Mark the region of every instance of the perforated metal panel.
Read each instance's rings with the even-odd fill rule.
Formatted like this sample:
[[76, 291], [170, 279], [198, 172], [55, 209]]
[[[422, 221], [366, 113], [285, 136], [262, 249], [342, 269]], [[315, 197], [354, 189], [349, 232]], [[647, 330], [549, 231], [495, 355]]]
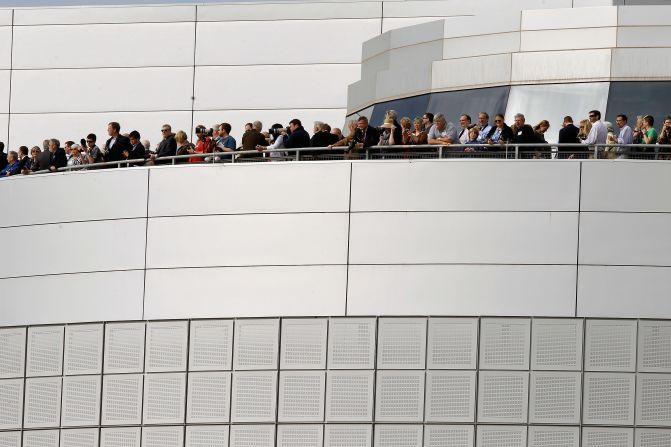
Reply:
[[0, 447], [16, 447], [21, 445], [21, 432], [17, 431], [13, 432], [0, 432]]
[[635, 431], [635, 447], [666, 447], [671, 446], [671, 430], [667, 429], [643, 429], [637, 428]]
[[376, 322], [374, 318], [331, 318], [329, 324], [328, 349], [328, 369], [374, 369], [375, 360]]
[[235, 326], [234, 361], [234, 369], [239, 370], [254, 370], [277, 369], [278, 362], [279, 330], [279, 319], [260, 319], [258, 320], [237, 320]]
[[190, 325], [190, 347], [189, 370], [194, 371], [219, 370], [230, 370], [232, 366], [233, 329], [234, 325], [233, 320], [207, 320], [203, 321], [192, 321]]
[[640, 321], [638, 332], [638, 372], [671, 372], [671, 321]]
[[102, 414], [102, 425], [140, 424], [142, 417], [143, 375], [138, 374], [134, 375], [105, 375], [103, 381]]
[[426, 425], [424, 432], [424, 447], [443, 447], [447, 446], [454, 447], [473, 447], [474, 443], [474, 427], [466, 425]]
[[6, 379], [0, 381], [0, 429], [20, 429], [22, 424], [23, 406], [24, 379]]
[[427, 322], [425, 318], [380, 318], [378, 324], [378, 336], [377, 369], [425, 369], [425, 363]]
[[372, 443], [372, 426], [368, 425], [326, 425], [325, 428], [324, 443], [324, 447], [371, 447]]
[[636, 425], [663, 426], [671, 426], [671, 374], [639, 374], [637, 378], [636, 405]]
[[426, 422], [474, 422], [475, 416], [475, 403], [476, 375], [475, 371], [427, 371], [425, 418]]
[[515, 319], [483, 318], [481, 322], [480, 337], [480, 369], [529, 370], [530, 341], [530, 319]]
[[138, 427], [130, 427], [126, 428], [101, 428], [101, 447], [140, 447], [141, 437], [141, 429]]
[[512, 423], [525, 423], [527, 419], [528, 397], [528, 372], [505, 372], [481, 371], [479, 375], [478, 408], [478, 422]]
[[229, 422], [229, 417], [231, 386], [231, 372], [198, 372], [200, 373], [189, 373], [187, 400], [187, 422], [192, 423], [204, 423]]
[[32, 327], [28, 329], [28, 349], [26, 373], [27, 377], [51, 376], [62, 375], [63, 356], [64, 326], [45, 326], [43, 327]]
[[26, 329], [27, 328], [11, 328], [9, 329], [0, 329], [0, 379], [9, 378], [16, 378], [24, 376], [25, 366]]
[[323, 425], [280, 425], [277, 429], [277, 447], [323, 447]]
[[629, 320], [587, 320], [586, 325], [585, 356], [585, 371], [612, 371], [631, 372], [635, 371], [637, 322]]
[[142, 431], [142, 447], [183, 447], [184, 443], [184, 427], [145, 427]]
[[633, 429], [625, 428], [613, 428], [591, 427], [583, 427], [582, 442], [582, 447], [633, 447]]
[[582, 375], [578, 372], [531, 372], [530, 405], [529, 417], [531, 423], [564, 424], [580, 424], [581, 386]]
[[89, 324], [85, 325], [78, 325], [66, 326], [65, 331], [65, 348], [64, 375], [100, 374], [102, 369], [102, 363], [103, 353], [102, 353], [104, 326], [101, 324]]
[[372, 421], [374, 385], [374, 371], [329, 371], [327, 375], [326, 410], [326, 420], [333, 422], [363, 422]]
[[476, 369], [477, 354], [478, 320], [474, 318], [430, 318], [428, 322], [428, 329], [427, 368], [432, 369]]
[[624, 425], [633, 425], [634, 419], [634, 407], [635, 375], [623, 373], [584, 373], [583, 423], [587, 424]]
[[144, 360], [145, 336], [145, 323], [121, 323], [119, 324], [107, 324], [105, 331], [105, 350], [104, 367], [105, 373], [132, 373], [143, 372]]
[[23, 433], [23, 447], [59, 447], [59, 430], [39, 430], [37, 431], [27, 431]]
[[493, 426], [478, 426], [476, 440], [476, 447], [526, 447], [527, 443], [527, 426], [515, 427]]
[[24, 428], [37, 428], [60, 427], [60, 421], [62, 378], [57, 377], [55, 378], [34, 378], [26, 380], [24, 411]]
[[99, 443], [99, 432], [98, 428], [92, 428], [90, 429], [65, 429], [61, 431], [60, 443], [60, 447], [98, 447]]
[[153, 322], [147, 323], [146, 336], [145, 372], [161, 372], [182, 371], [186, 371], [188, 345], [187, 347], [188, 327], [188, 322], [184, 321], [172, 321], [168, 322]]
[[528, 447], [579, 447], [580, 443], [580, 434], [579, 427], [559, 427], [537, 426], [530, 426], [528, 430]]
[[324, 420], [325, 385], [325, 371], [281, 371], [280, 379], [278, 421], [283, 422], [320, 422]]
[[186, 442], [185, 447], [228, 447], [229, 443], [229, 426], [187, 426], [186, 431]]
[[582, 369], [583, 323], [582, 319], [533, 319], [532, 327], [531, 368], [535, 370], [569, 370], [578, 371]]
[[389, 422], [421, 422], [423, 418], [424, 396], [424, 387], [425, 375], [424, 371], [378, 371], [376, 382], [376, 398], [375, 415], [376, 421]]
[[145, 375], [144, 394], [143, 421], [146, 424], [163, 424], [184, 423], [185, 419], [185, 397], [186, 373], [164, 373], [162, 374], [151, 374]]
[[230, 447], [275, 447], [275, 425], [238, 425], [230, 427]]
[[281, 349], [280, 365], [281, 369], [325, 369], [326, 365], [327, 326], [328, 320], [324, 319], [283, 319], [282, 324]]
[[423, 443], [422, 439], [423, 435], [423, 426], [419, 425], [395, 425], [379, 424], [375, 426], [374, 447], [422, 447]]
[[99, 425], [100, 415], [101, 376], [70, 376], [63, 379], [63, 387], [62, 408], [61, 425], [65, 427]]
[[233, 372], [233, 378], [231, 418], [232, 422], [275, 422], [277, 390], [277, 372], [271, 371], [260, 371], [258, 372]]

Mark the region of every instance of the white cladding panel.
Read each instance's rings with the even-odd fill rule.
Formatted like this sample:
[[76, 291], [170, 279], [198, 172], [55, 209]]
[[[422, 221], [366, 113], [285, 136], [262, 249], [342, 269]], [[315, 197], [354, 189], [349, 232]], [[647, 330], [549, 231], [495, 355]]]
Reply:
[[520, 84], [533, 83], [538, 81], [549, 82], [566, 82], [592, 80], [609, 80], [611, 72], [610, 64], [611, 60], [611, 49], [590, 49], [588, 50], [572, 50], [545, 52], [512, 53], [512, 67], [511, 82]]
[[583, 9], [571, 8], [570, 5], [564, 9], [544, 9], [522, 11], [522, 29], [527, 30], [560, 29], [570, 28], [601, 27], [616, 26], [618, 23], [618, 8], [614, 7], [596, 7], [589, 9]]
[[[623, 78], [627, 80], [647, 80], [666, 79], [671, 68], [671, 63], [668, 59], [671, 54], [671, 48], [619, 48], [613, 49], [612, 62], [612, 71], [611, 75], [613, 79]], [[659, 61], [659, 63], [648, 63], [652, 60]]]
[[[54, 25], [42, 26], [20, 26], [14, 28], [14, 55], [11, 66], [15, 69], [75, 68], [173, 66], [191, 66], [193, 62], [194, 34], [195, 23], [143, 23], [137, 24]], [[123, 51], [101, 51], [102, 48], [120, 49]]]
[[26, 328], [8, 328], [0, 330], [0, 379], [23, 377], [25, 372], [26, 344]]
[[470, 57], [437, 61], [432, 63], [432, 71], [431, 88], [437, 90], [452, 90], [491, 86], [510, 83], [511, 78], [512, 64], [510, 54], [497, 54], [486, 56]]
[[195, 6], [178, 6], [167, 6], [108, 7], [69, 7], [48, 9], [42, 8], [23, 8], [15, 10], [14, 24], [19, 25], [71, 24], [79, 24], [88, 23], [92, 24], [115, 23], [144, 23], [193, 21], [195, 17]]
[[[520, 33], [515, 31], [515, 27], [511, 27], [510, 32], [503, 32], [494, 34], [468, 35], [457, 33], [454, 37], [446, 38], [443, 44], [443, 59], [447, 59], [464, 58], [476, 56], [483, 56], [495, 54], [504, 54], [510, 60], [509, 52], [516, 52], [520, 50]], [[487, 28], [484, 32], [491, 33], [495, 32], [489, 27], [496, 25], [496, 22], [486, 22]], [[453, 27], [446, 27], [446, 33], [453, 31]], [[508, 75], [507, 81], [509, 81], [509, 68]]]
[[213, 4], [199, 5], [198, 11], [199, 15], [199, 21], [226, 21], [249, 20], [263, 20], [267, 21], [278, 20], [305, 19], [369, 18], [378, 18], [381, 13], [381, 2], [368, 1], [356, 2], [310, 2], [293, 4], [289, 8], [285, 3], [265, 4], [261, 7], [251, 4]]
[[98, 374], [102, 372], [103, 354], [103, 344], [104, 326], [101, 324], [87, 324], [83, 325], [69, 325], [65, 327], [64, 368], [64, 375], [91, 374]]
[[4, 70], [11, 68], [11, 54], [12, 48], [11, 44], [12, 28], [7, 26], [0, 26], [0, 69]]
[[524, 31], [521, 34], [521, 51], [546, 51], [572, 49], [607, 48], [616, 46], [616, 42], [618, 30], [616, 27], [601, 28], [565, 29], [558, 30]]

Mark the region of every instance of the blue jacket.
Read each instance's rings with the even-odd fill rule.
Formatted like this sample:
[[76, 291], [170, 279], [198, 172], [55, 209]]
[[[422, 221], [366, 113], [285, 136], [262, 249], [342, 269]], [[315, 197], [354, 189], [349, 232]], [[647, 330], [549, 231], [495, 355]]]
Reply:
[[16, 161], [7, 165], [5, 168], [0, 171], [0, 176], [4, 177], [8, 175], [15, 175], [19, 173], [20, 171], [20, 161]]

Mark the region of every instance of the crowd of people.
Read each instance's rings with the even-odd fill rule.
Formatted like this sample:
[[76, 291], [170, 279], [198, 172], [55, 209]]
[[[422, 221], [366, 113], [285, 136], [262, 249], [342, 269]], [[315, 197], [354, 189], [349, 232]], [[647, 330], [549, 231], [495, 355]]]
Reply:
[[[91, 133], [77, 143], [67, 140], [62, 147], [59, 139], [45, 139], [41, 147], [20, 146], [17, 151], [4, 152], [4, 144], [0, 141], [0, 177], [58, 170], [70, 166], [90, 165], [86, 169], [98, 168], [97, 164], [108, 162], [123, 163], [124, 167], [173, 163], [224, 162], [239, 158], [267, 157], [271, 159], [281, 159], [288, 156], [286, 149], [320, 148], [309, 152], [312, 157], [331, 155], [354, 158], [364, 150], [394, 152], [425, 151], [432, 146], [444, 147], [449, 151], [464, 153], [475, 152], [504, 151], [507, 144], [522, 145], [520, 150], [530, 153], [532, 158], [546, 158], [551, 149], [546, 143], [545, 134], [551, 125], [546, 119], [533, 126], [526, 123], [524, 115], [520, 113], [514, 115], [514, 123], [509, 126], [502, 114], [496, 114], [492, 123], [488, 112], [480, 112], [475, 123], [467, 113], [459, 116], [458, 126], [451, 122], [442, 114], [427, 113], [413, 119], [406, 117], [399, 118], [396, 110], [388, 110], [381, 126], [372, 126], [366, 116], [347, 122], [347, 135], [326, 123], [315, 121], [311, 137], [299, 119], [292, 119], [287, 127], [276, 123], [265, 132], [260, 121], [246, 123], [240, 146], [231, 134], [231, 125], [225, 122], [209, 128], [199, 124], [195, 129], [196, 143], [189, 142], [187, 134], [181, 130], [174, 132], [169, 124], [162, 125], [161, 131], [163, 138], [152, 151], [150, 143], [135, 130], [122, 134], [120, 123], [110, 122], [107, 127], [108, 138], [102, 147], [98, 146], [96, 135]], [[616, 127], [602, 120], [599, 110], [593, 110], [576, 126], [571, 116], [564, 117], [557, 142], [568, 146], [558, 146], [558, 158], [569, 158], [591, 151], [594, 146], [604, 145], [605, 158], [624, 158], [634, 151], [623, 145], [644, 144], [636, 152], [655, 152], [655, 148], [646, 145], [671, 144], [671, 116], [666, 116], [659, 132], [655, 129], [653, 116], [638, 116], [633, 129], [628, 123], [628, 116], [621, 114], [616, 116]], [[176, 160], [167, 157], [181, 156]]]

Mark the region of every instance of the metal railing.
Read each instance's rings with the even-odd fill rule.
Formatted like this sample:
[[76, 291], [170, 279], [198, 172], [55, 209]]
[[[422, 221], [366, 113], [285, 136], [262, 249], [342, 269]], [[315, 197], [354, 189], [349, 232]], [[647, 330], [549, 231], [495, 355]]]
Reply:
[[[88, 164], [75, 165], [59, 168], [57, 172], [152, 165], [158, 166], [184, 164], [193, 164], [195, 159], [202, 159], [201, 164], [228, 163], [245, 163], [283, 161], [377, 160], [422, 159], [498, 159], [525, 160], [542, 159], [546, 160], [577, 159], [625, 159], [648, 160], [671, 160], [671, 145], [613, 145], [599, 144], [595, 145], [573, 144], [491, 144], [412, 145], [376, 146], [349, 151], [345, 146], [337, 147], [303, 148], [203, 153], [197, 153], [151, 159], [135, 159]], [[48, 173], [54, 171], [42, 170], [32, 173]]]

